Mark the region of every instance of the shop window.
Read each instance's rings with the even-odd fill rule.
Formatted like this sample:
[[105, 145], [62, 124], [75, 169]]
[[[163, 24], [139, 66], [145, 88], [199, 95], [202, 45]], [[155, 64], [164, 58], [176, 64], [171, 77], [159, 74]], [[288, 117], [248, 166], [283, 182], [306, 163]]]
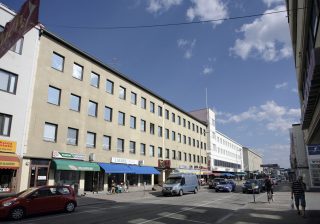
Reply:
[[147, 185], [151, 185], [151, 175], [142, 175], [142, 184]]
[[129, 186], [136, 186], [138, 185], [138, 181], [139, 175], [133, 174], [127, 174], [127, 179], [129, 182]]

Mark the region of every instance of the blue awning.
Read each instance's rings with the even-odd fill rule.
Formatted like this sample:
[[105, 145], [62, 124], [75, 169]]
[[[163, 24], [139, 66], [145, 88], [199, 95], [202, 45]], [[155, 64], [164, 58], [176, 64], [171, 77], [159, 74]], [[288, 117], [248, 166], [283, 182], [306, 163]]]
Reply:
[[130, 169], [130, 167], [128, 165], [124, 164], [118, 164], [102, 163], [98, 163], [100, 167], [101, 166], [105, 171], [105, 173], [134, 173], [132, 169]]
[[134, 172], [132, 173], [139, 174], [160, 174], [160, 172], [156, 169], [154, 167], [146, 166], [141, 166], [129, 165], [130, 169]]

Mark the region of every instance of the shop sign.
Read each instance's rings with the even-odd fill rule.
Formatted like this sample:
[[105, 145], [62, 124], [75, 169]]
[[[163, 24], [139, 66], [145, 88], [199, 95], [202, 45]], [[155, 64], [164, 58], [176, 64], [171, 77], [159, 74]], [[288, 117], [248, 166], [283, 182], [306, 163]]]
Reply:
[[9, 167], [19, 167], [20, 165], [21, 164], [17, 161], [0, 161], [0, 167], [4, 168]]
[[311, 155], [320, 155], [320, 145], [309, 145], [308, 148], [308, 154]]
[[53, 158], [68, 159], [79, 160], [83, 160], [85, 159], [85, 155], [83, 154], [68, 153], [62, 152], [54, 151], [52, 152], [52, 156]]
[[165, 160], [159, 159], [158, 162], [158, 167], [161, 168], [170, 168], [171, 164], [171, 161], [169, 160]]
[[0, 193], [9, 192], [10, 192], [10, 188], [0, 188]]
[[124, 158], [112, 157], [111, 160], [112, 163], [128, 164], [131, 165], [139, 165], [139, 161], [141, 163], [140, 161], [136, 160], [128, 159]]
[[16, 151], [16, 142], [14, 141], [0, 140], [0, 152], [13, 153], [17, 152]]

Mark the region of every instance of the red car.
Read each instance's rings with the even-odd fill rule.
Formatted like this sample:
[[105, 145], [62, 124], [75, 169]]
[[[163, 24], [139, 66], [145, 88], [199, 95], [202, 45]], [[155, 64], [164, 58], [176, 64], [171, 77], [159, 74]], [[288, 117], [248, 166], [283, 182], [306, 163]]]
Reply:
[[56, 211], [60, 211], [73, 212], [77, 205], [75, 193], [73, 189], [69, 186], [43, 186], [39, 187], [30, 188], [26, 190], [21, 192], [15, 196], [7, 198], [0, 200], [0, 218], [10, 218], [14, 220], [18, 220], [22, 218], [27, 215], [42, 213], [46, 213]]

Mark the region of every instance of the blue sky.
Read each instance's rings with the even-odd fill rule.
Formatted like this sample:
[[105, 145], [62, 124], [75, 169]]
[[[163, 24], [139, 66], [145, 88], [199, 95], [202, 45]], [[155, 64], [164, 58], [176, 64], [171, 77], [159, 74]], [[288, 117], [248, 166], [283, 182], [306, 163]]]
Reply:
[[[277, 163], [283, 167], [289, 167], [289, 134], [288, 129], [292, 123], [300, 123], [300, 111], [290, 37], [286, 13], [281, 13], [241, 19], [186, 25], [149, 28], [123, 29], [79, 29], [66, 27], [105, 27], [162, 24], [209, 20], [264, 13], [274, 11], [285, 10], [284, 0], [67, 0], [41, 0], [40, 20], [48, 30], [113, 67], [159, 95], [187, 111], [205, 108], [205, 88], [208, 93], [208, 106], [215, 110], [218, 130], [245, 146], [252, 148], [263, 154], [264, 163]], [[6, 6], [18, 11], [25, 0], [1, 0]]]

